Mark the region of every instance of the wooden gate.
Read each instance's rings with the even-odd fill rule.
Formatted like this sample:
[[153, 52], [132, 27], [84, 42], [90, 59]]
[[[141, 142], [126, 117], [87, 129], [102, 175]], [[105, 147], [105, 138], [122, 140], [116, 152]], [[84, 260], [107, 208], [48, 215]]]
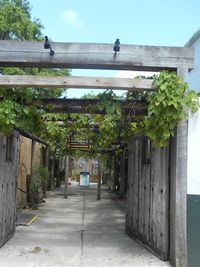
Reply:
[[126, 230], [129, 235], [140, 241], [160, 258], [163, 260], [167, 260], [169, 256], [169, 148], [158, 148], [154, 149], [152, 148], [149, 140], [145, 139], [140, 139], [138, 140], [134, 140], [129, 143], [129, 153], [128, 176], [127, 208], [126, 221]]
[[17, 132], [15, 131], [12, 135], [7, 137], [5, 136], [0, 136], [0, 194], [0, 247], [9, 239], [11, 238], [15, 231], [16, 213], [16, 185], [18, 170], [18, 139], [19, 137]]

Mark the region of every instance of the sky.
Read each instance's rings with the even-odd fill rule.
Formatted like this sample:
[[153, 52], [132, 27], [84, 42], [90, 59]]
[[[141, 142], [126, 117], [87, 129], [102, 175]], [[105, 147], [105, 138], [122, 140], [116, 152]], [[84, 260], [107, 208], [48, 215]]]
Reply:
[[[109, 43], [113, 44], [118, 37], [121, 44], [153, 45], [164, 46], [183, 46], [200, 27], [200, 15], [199, 17], [200, 4], [200, 0], [124, 0], [46, 0], [29, 0], [32, 7], [32, 18], [39, 18], [44, 27], [43, 34], [48, 36], [52, 41], [59, 42], [77, 42], [100, 43]], [[72, 75], [77, 76], [94, 76], [133, 77], [132, 72], [127, 72], [88, 70], [72, 70]], [[67, 97], [75, 97], [89, 91], [83, 90], [72, 90], [68, 89]]]

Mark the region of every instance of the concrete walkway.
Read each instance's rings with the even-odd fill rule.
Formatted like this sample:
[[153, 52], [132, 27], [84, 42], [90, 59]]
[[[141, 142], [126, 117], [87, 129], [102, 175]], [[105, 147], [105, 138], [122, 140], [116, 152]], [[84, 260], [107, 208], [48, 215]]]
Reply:
[[158, 267], [171, 266], [161, 261], [155, 257], [149, 252], [127, 236], [125, 233], [125, 203], [116, 198], [114, 194], [108, 193], [104, 190], [102, 194], [102, 201], [96, 201], [96, 189], [94, 185], [87, 189], [81, 188], [77, 184], [73, 184], [70, 188], [70, 195], [68, 199], [63, 199], [63, 189], [57, 190], [50, 194], [44, 203], [39, 206], [39, 210], [33, 211], [40, 217], [30, 226], [18, 226], [16, 232], [15, 236], [0, 249], [0, 267], [80, 267]]

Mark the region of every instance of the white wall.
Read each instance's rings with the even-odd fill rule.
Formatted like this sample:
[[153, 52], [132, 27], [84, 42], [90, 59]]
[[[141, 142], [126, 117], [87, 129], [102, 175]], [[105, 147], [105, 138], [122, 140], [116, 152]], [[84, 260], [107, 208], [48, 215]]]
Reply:
[[189, 72], [188, 79], [189, 88], [192, 90], [194, 90], [200, 92], [200, 37], [192, 46], [194, 49], [194, 68], [193, 70]]
[[200, 195], [200, 109], [198, 112], [189, 114], [188, 129], [188, 164], [187, 168], [188, 176], [188, 194], [196, 194]]

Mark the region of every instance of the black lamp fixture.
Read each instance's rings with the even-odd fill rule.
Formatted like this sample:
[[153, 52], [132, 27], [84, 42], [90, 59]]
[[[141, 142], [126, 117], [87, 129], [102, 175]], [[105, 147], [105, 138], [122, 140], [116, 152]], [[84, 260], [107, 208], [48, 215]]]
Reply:
[[121, 51], [120, 50], [120, 41], [121, 40], [117, 39], [116, 40], [113, 47], [113, 51], [115, 52], [114, 56], [116, 56], [117, 52]]
[[50, 56], [52, 56], [56, 53], [52, 50], [51, 46], [50, 42], [49, 44], [48, 36], [45, 36], [44, 48], [46, 49], [50, 49], [50, 53], [49, 51]]

